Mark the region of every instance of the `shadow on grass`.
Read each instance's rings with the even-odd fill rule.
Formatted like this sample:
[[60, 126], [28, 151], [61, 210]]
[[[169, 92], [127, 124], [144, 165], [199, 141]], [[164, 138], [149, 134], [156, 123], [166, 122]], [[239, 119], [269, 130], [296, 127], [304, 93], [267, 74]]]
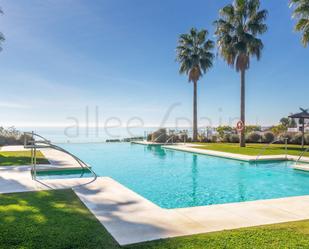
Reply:
[[[8, 156], [0, 155], [0, 166], [8, 166], [25, 165], [30, 165], [31, 163], [31, 158], [27, 156]], [[49, 164], [48, 160], [43, 158], [37, 158], [37, 164]]]
[[[58, 249], [56, 248], [89, 249], [97, 248], [106, 249], [117, 249], [122, 248], [113, 238], [96, 218], [85, 206], [71, 189], [65, 189], [63, 190], [54, 190], [5, 194], [0, 194], [0, 248], [47, 248]], [[133, 201], [120, 201], [116, 203], [101, 203], [92, 209], [100, 212], [100, 217], [104, 216], [104, 223], [108, 228], [111, 224], [114, 231], [130, 238], [130, 236], [139, 236], [141, 233], [150, 231], [164, 234], [164, 229], [145, 223], [142, 219], [138, 222], [132, 222], [127, 220], [123, 217], [117, 215], [122, 208], [131, 209], [134, 213], [134, 208], [137, 202]], [[90, 189], [83, 186], [78, 189], [85, 194], [94, 196], [106, 190], [100, 188]]]
[[81, 202], [72, 190], [52, 190], [48, 191], [30, 192], [7, 194], [0, 195], [0, 248], [75, 248], [104, 248], [109, 249], [120, 248], [99, 222]]

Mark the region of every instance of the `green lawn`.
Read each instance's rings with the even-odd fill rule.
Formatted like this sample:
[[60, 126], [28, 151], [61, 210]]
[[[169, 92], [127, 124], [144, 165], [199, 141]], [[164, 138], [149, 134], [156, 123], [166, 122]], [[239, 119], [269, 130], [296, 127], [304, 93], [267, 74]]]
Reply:
[[[98, 221], [81, 202], [72, 190], [54, 190], [52, 191], [47, 191], [7, 194], [0, 195], [0, 248], [6, 249], [11, 248], [43, 249], [45, 248], [56, 249], [60, 248], [64, 249], [94, 249], [98, 248], [105, 249], [119, 249], [121, 248], [113, 239]], [[200, 249], [233, 248], [294, 248], [309, 248], [309, 220], [305, 221], [293, 222], [274, 225], [240, 229], [161, 240], [124, 247], [130, 249]]]
[[[247, 144], [245, 148], [240, 148], [238, 143], [195, 143], [203, 146], [196, 146], [196, 148], [213, 150], [217, 151], [233, 153], [247, 155], [258, 155], [263, 147], [267, 146], [267, 144]], [[285, 145], [279, 144], [272, 144], [264, 151], [263, 155], [272, 155], [285, 154]], [[288, 154], [290, 155], [294, 155], [298, 156], [301, 152], [302, 150], [301, 146], [297, 145], [288, 145]], [[309, 152], [305, 152], [305, 156], [309, 156]]]
[[197, 235], [183, 237], [156, 241], [132, 246], [127, 248], [134, 249], [209, 249], [276, 249], [302, 249], [309, 248], [309, 220], [304, 221], [284, 223], [280, 224], [240, 229]]
[[88, 210], [81, 202], [72, 190], [54, 190], [50, 191], [46, 191], [6, 194], [0, 195], [0, 249], [13, 249], [17, 248], [30, 249], [40, 249], [47, 248], [54, 249], [58, 248], [73, 249], [79, 249], [106, 248], [110, 249], [117, 248], [117, 244], [103, 228], [99, 222]]
[[[0, 166], [6, 166], [25, 165], [29, 165], [31, 162], [31, 152], [29, 151], [17, 151], [1, 152], [0, 150]], [[40, 151], [37, 151], [37, 163], [40, 164], [49, 164], [49, 162], [48, 161]]]

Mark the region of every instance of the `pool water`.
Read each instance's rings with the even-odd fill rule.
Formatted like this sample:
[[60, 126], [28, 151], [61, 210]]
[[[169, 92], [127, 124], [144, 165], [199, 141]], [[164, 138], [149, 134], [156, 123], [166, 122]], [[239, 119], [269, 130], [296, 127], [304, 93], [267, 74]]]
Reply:
[[292, 196], [309, 195], [309, 173], [291, 169], [292, 162], [280, 162], [270, 161], [257, 164], [222, 158], [177, 151], [163, 149], [159, 146], [148, 146], [126, 143], [113, 143], [111, 144], [66, 144], [61, 146], [73, 153], [92, 166], [95, 172], [100, 176], [109, 176], [151, 201], [164, 208], [177, 208], [247, 201], [252, 200], [268, 199]]
[[41, 180], [48, 179], [60, 179], [73, 178], [92, 177], [92, 173], [88, 169], [72, 170], [67, 169], [65, 170], [41, 171], [37, 171], [36, 174], [37, 179]]

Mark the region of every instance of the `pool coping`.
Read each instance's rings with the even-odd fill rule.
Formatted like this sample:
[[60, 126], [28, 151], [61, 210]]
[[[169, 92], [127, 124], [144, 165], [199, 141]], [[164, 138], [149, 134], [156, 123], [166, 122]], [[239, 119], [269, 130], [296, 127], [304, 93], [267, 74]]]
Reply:
[[[309, 195], [301, 196], [262, 200], [251, 201], [203, 206], [183, 208], [168, 209], [162, 208], [111, 178], [107, 177], [99, 178], [96, 186], [94, 186], [72, 188], [88, 208], [97, 218], [120, 245], [126, 245], [160, 239], [204, 233], [248, 227], [309, 219]], [[106, 191], [99, 192], [100, 187]]]
[[[191, 147], [192, 145], [193, 144], [188, 144], [186, 145], [168, 145], [162, 146], [162, 148], [171, 150], [184, 151], [182, 152], [196, 153], [196, 154], [212, 156], [224, 158], [253, 163], [253, 162], [272, 161], [292, 161], [296, 162], [297, 161], [299, 157], [298, 156], [288, 155], [267, 155], [261, 156], [257, 158], [257, 156], [252, 156], [233, 153], [224, 152], [211, 150], [201, 149], [195, 147]], [[297, 170], [308, 171], [309, 171], [309, 157], [302, 157], [300, 161], [295, 165], [292, 167]]]
[[[82, 169], [78, 162], [66, 153], [50, 148], [40, 148], [39, 150], [49, 162], [49, 164], [37, 164], [36, 167], [36, 171], [38, 172], [51, 171], [80, 170]], [[28, 151], [31, 149], [25, 148], [21, 145], [13, 145], [11, 146], [4, 146], [0, 148], [0, 151], [4, 152], [19, 151]], [[91, 168], [90, 164], [88, 167]]]

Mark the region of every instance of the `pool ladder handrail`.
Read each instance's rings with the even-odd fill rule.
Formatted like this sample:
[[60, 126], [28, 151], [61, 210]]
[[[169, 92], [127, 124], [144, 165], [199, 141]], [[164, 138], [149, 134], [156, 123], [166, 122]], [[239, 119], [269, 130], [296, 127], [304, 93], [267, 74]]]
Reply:
[[[86, 169], [90, 171], [93, 175], [95, 180], [97, 179], [97, 175], [86, 163], [76, 156], [68, 151], [59, 146], [53, 144], [48, 140], [41, 136], [35, 133], [31, 132], [26, 132], [23, 134], [27, 135], [31, 134], [33, 139], [29, 141], [30, 145], [27, 144], [26, 137], [25, 135], [25, 140], [24, 142], [25, 148], [31, 148], [31, 162], [33, 166], [33, 171], [34, 179], [36, 179], [36, 150], [39, 148], [51, 148], [62, 152], [67, 154], [72, 157], [75, 161], [77, 161], [80, 166], [83, 170]], [[44, 140], [42, 140], [36, 141], [33, 136], [36, 136], [42, 139]]]
[[[275, 140], [269, 143], [261, 149], [255, 160], [256, 163], [260, 157], [269, 146], [277, 142], [283, 141], [281, 140], [283, 139], [278, 139], [276, 140]], [[285, 142], [285, 155], [287, 158], [287, 142], [288, 138], [284, 138]]]
[[177, 135], [173, 134], [172, 134], [170, 138], [168, 138], [164, 144], [164, 145], [168, 145], [170, 140], [172, 140], [172, 144], [175, 144], [173, 142], [173, 138]]
[[307, 148], [301, 152], [296, 162], [294, 163], [297, 164], [298, 164], [302, 157], [303, 157], [305, 153], [309, 151], [309, 147]]
[[79, 165], [80, 165], [82, 169], [86, 169], [85, 168], [88, 170], [94, 175], [94, 176], [96, 180], [97, 176], [95, 172], [90, 168], [92, 167], [89, 167], [87, 163], [86, 163], [76, 156], [68, 151], [59, 146], [58, 146], [50, 143], [46, 143], [48, 144], [48, 148], [50, 148], [63, 152], [67, 154], [77, 161]]
[[[42, 136], [32, 131], [33, 132], [24, 132], [24, 148], [28, 149], [29, 147], [31, 150], [31, 159], [32, 171], [35, 172], [35, 178], [36, 176], [36, 166], [37, 162], [36, 157], [36, 152], [38, 148], [38, 146], [36, 146], [36, 142], [46, 142], [50, 143], [51, 142]], [[35, 137], [42, 139], [43, 140], [36, 140]], [[28, 138], [29, 137], [32, 139], [28, 140]], [[33, 175], [32, 176], [33, 178]]]
[[162, 136], [167, 134], [165, 133], [163, 133], [160, 135], [155, 139], [154, 140], [153, 142], [155, 142]]
[[51, 142], [44, 137], [36, 133], [35, 134], [32, 130], [32, 132], [24, 132], [24, 147], [28, 146], [27, 145], [27, 136], [31, 136], [31, 139], [33, 139], [28, 142], [32, 142], [34, 139], [35, 141], [34, 137], [38, 137], [42, 139], [42, 141], [49, 142], [49, 143]]

